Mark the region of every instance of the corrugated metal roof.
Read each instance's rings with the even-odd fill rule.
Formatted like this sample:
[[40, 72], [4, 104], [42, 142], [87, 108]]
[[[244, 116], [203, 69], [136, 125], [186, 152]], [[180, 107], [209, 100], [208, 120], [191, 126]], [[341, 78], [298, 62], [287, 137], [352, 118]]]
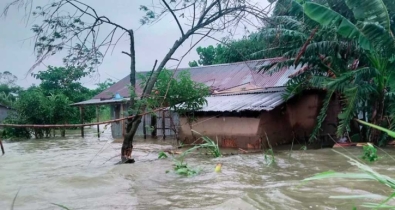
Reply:
[[100, 105], [109, 104], [118, 103], [131, 100], [129, 99], [131, 98], [125, 98], [121, 99], [112, 99], [104, 100], [96, 99], [92, 99], [85, 101], [80, 102], [72, 104], [70, 105], [73, 106], [90, 105]]
[[196, 111], [201, 112], [229, 112], [252, 111], [268, 111], [272, 110], [280, 105], [284, 103], [283, 96], [285, 92], [285, 88], [280, 89], [269, 89], [264, 91], [254, 92], [252, 93], [220, 95], [214, 95], [206, 97], [207, 103], [203, 108]]
[[[178, 69], [176, 73], [177, 74], [183, 71], [189, 71], [193, 80], [197, 82], [203, 83], [211, 87], [211, 89], [221, 91], [244, 84], [250, 83], [262, 88], [275, 87], [284, 86], [289, 79], [288, 76], [296, 72], [301, 67], [293, 68], [295, 67], [285, 68], [280, 71], [276, 72], [271, 75], [267, 73], [258, 73], [257, 71], [259, 67], [283, 60], [282, 58], [272, 58], [270, 59], [265, 59], [259, 60], [225, 64]], [[94, 97], [94, 99], [107, 98], [111, 97], [113, 94], [118, 93], [124, 97], [128, 97], [130, 93], [128, 87], [130, 83], [129, 75], [124, 78], [106, 90]], [[139, 85], [136, 85], [136, 91], [139, 96], [142, 91]], [[148, 72], [138, 72], [138, 74], [144, 74]], [[138, 80], [136, 84], [139, 84]]]

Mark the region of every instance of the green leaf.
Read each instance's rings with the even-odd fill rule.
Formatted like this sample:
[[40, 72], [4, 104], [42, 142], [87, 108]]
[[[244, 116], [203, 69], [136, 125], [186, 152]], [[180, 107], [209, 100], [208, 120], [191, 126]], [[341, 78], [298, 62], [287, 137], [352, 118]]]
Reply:
[[357, 26], [352, 23], [345, 17], [329, 8], [319, 4], [311, 2], [306, 2], [304, 5], [304, 10], [306, 15], [313, 20], [317, 21], [319, 23], [324, 26], [335, 27], [340, 35], [346, 38], [355, 39], [357, 40], [363, 49], [370, 50], [371, 48], [369, 40], [365, 37], [357, 27]]
[[367, 199], [365, 198], [374, 199], [380, 199], [385, 198], [385, 197], [381, 195], [372, 194], [369, 194], [365, 195], [347, 195], [335, 196], [331, 196], [328, 198], [337, 199], [361, 199], [359, 198]]
[[356, 119], [356, 121], [364, 125], [367, 125], [368, 126], [384, 132], [388, 134], [390, 136], [394, 138], [395, 138], [395, 132], [388, 129], [384, 128], [383, 127], [372, 124], [358, 119]]
[[71, 210], [65, 206], [59, 204], [53, 203], [51, 203], [51, 204], [59, 207], [66, 210]]
[[361, 21], [368, 21], [373, 23], [377, 23], [384, 27], [388, 34], [389, 31], [390, 33], [390, 26], [391, 22], [389, 14], [387, 8], [382, 0], [346, 0], [346, 3], [348, 6], [353, 12], [356, 18]]

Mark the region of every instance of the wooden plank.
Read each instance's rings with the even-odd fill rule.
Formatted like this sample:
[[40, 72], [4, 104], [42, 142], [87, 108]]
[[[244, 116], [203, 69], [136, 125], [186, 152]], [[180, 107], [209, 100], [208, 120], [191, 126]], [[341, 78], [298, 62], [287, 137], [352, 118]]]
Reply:
[[[100, 118], [99, 120], [100, 116], [100, 106], [96, 106], [96, 113], [97, 123], [100, 122]], [[97, 128], [97, 135], [99, 139], [100, 137], [100, 128], [98, 123]]]

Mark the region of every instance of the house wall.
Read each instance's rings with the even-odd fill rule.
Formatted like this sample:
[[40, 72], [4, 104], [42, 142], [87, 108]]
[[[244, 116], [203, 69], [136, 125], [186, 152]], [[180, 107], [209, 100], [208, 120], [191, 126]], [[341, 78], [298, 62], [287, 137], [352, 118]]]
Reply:
[[[308, 139], [316, 124], [316, 119], [322, 105], [324, 95], [319, 92], [312, 92], [306, 93], [301, 96], [287, 102], [286, 104], [268, 112], [257, 113], [257, 117], [240, 117], [228, 116], [214, 117], [217, 115], [222, 115], [222, 113], [207, 113], [206, 116], [198, 117], [198, 121], [193, 123], [193, 129], [202, 134], [209, 137], [214, 140], [218, 137], [220, 147], [251, 149], [269, 148], [269, 143], [273, 146], [290, 143], [294, 140], [308, 140]], [[322, 126], [322, 131], [326, 133], [320, 137], [328, 136], [327, 134], [334, 134], [336, 130], [329, 124], [337, 124], [337, 115], [340, 110], [340, 105], [335, 97], [329, 105], [326, 118]], [[180, 140], [186, 143], [190, 143], [194, 142], [190, 127], [187, 122], [186, 118], [180, 117]]]
[[316, 119], [318, 115], [321, 106], [322, 100], [319, 94], [312, 93], [310, 94], [304, 94], [288, 102], [286, 106], [288, 118], [292, 132], [293, 132], [296, 138], [303, 139], [308, 138], [314, 128], [316, 124]]
[[6, 117], [8, 116], [11, 111], [10, 109], [4, 107], [0, 107], [0, 122], [3, 122]]
[[[232, 148], [247, 148], [247, 142], [259, 142], [258, 128], [260, 120], [258, 112], [255, 117], [248, 117], [226, 116], [216, 117], [216, 113], [208, 116], [203, 116], [197, 117], [197, 121], [192, 123], [192, 129], [203, 135], [215, 140], [218, 138], [218, 142], [219, 146], [223, 147]], [[192, 135], [191, 129], [185, 117], [180, 117], [180, 124], [179, 135], [180, 139], [183, 143], [190, 144], [195, 141]], [[193, 134], [197, 137], [200, 136], [197, 134]]]

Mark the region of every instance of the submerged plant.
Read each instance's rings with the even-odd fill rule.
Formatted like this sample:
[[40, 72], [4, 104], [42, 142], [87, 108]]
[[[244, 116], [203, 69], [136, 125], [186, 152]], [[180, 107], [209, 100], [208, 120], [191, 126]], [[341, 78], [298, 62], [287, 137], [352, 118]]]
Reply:
[[377, 160], [378, 160], [377, 151], [377, 149], [371, 144], [369, 143], [363, 146], [363, 154], [362, 159], [365, 160], [369, 162], [373, 162]]
[[207, 152], [209, 154], [215, 158], [223, 156], [221, 155], [220, 149], [218, 145], [218, 138], [216, 143], [213, 140], [206, 136], [203, 136], [201, 134], [194, 130], [191, 131], [202, 136], [201, 139], [203, 140], [203, 143], [198, 145], [197, 145], [186, 151], [190, 152], [194, 150], [201, 149], [205, 149]]
[[[378, 173], [368, 166], [359, 162], [356, 160], [340, 152], [333, 150], [335, 152], [345, 157], [349, 160], [348, 162], [352, 165], [356, 166], [360, 169], [361, 173], [344, 173], [329, 171], [317, 174], [315, 176], [302, 180], [305, 181], [321, 180], [331, 178], [341, 178], [350, 179], [358, 181], [363, 180], [371, 180], [379, 182], [379, 183], [388, 187], [393, 191], [395, 191], [395, 180], [387, 176]], [[379, 203], [362, 203], [360, 207], [372, 208], [376, 209], [381, 208], [389, 208], [393, 209], [395, 206], [390, 205], [386, 204], [391, 200], [395, 198], [395, 193], [393, 193], [386, 198], [386, 199]], [[371, 198], [377, 198], [379, 195], [371, 194], [364, 195], [351, 195], [331, 196], [328, 198], [343, 199], [348, 199]]]
[[168, 157], [165, 152], [161, 151], [158, 156], [158, 159], [163, 159], [168, 158]]
[[[198, 174], [199, 172], [198, 170], [190, 168], [187, 163], [184, 162], [185, 156], [191, 151], [186, 151], [179, 155], [181, 156], [175, 157], [172, 153], [170, 157], [171, 157], [174, 163], [174, 168], [173, 168], [176, 174], [182, 175], [185, 176], [192, 176]], [[158, 156], [158, 159], [164, 159], [169, 157], [165, 152], [161, 151]], [[170, 171], [166, 171], [167, 174]]]
[[264, 158], [266, 162], [267, 165], [269, 166], [275, 163], [275, 159], [273, 149], [268, 149], [264, 154]]

